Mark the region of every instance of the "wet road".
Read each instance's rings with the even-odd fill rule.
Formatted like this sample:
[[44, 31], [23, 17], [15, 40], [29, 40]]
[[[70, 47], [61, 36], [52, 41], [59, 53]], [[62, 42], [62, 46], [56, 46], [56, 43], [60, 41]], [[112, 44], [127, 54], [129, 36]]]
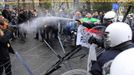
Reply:
[[[54, 53], [46, 46], [46, 44], [40, 41], [34, 39], [34, 34], [32, 33], [33, 34], [28, 34], [27, 38], [25, 43], [23, 42], [18, 39], [12, 42], [11, 41], [12, 46], [16, 52], [17, 52], [21, 55], [24, 60], [28, 65], [28, 66], [31, 70], [33, 74], [34, 75], [42, 75], [55, 63], [58, 59]], [[78, 69], [76, 68], [86, 69], [87, 57], [87, 56], [81, 59], [79, 58], [81, 57], [76, 57], [70, 60], [71, 61], [65, 62], [65, 64], [61, 66], [63, 67], [51, 74], [52, 75], [60, 75], [62, 73], [72, 69]], [[12, 67], [13, 75], [30, 75], [22, 64], [16, 57], [16, 55], [13, 55], [11, 54]], [[55, 51], [59, 54], [63, 56], [64, 54], [58, 42], [59, 41], [55, 41], [53, 44], [54, 48]], [[85, 54], [89, 51], [85, 48], [82, 49], [84, 50], [82, 50], [77, 54], [76, 55], [76, 56], [78, 55]], [[65, 49], [67, 53], [68, 52], [73, 48], [67, 45]]]

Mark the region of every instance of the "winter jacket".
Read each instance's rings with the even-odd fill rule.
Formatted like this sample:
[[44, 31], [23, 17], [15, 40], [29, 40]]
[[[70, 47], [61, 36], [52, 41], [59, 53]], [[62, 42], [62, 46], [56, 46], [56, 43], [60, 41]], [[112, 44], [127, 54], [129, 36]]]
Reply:
[[4, 60], [9, 59], [9, 52], [15, 53], [14, 52], [9, 42], [9, 38], [10, 40], [12, 36], [12, 34], [8, 29], [4, 29], [3, 32], [4, 32], [4, 36], [0, 37], [0, 60]]

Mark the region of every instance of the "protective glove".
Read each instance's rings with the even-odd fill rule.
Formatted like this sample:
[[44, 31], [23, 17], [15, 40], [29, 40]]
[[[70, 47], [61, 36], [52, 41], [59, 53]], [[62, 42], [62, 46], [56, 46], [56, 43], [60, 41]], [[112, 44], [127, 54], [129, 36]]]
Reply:
[[96, 44], [97, 43], [97, 39], [93, 36], [91, 36], [88, 41], [88, 43], [92, 44], [92, 43]]
[[88, 41], [88, 43], [92, 44], [92, 43], [96, 44], [101, 47], [104, 48], [104, 43], [102, 39], [98, 39], [93, 36], [91, 36]]

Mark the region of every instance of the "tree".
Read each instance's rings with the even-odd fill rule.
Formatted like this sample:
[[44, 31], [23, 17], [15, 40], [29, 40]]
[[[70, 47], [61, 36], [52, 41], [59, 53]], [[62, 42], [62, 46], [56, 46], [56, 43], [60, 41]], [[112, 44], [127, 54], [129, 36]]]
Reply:
[[46, 9], [50, 9], [52, 6], [50, 1], [48, 0], [39, 0], [39, 4], [41, 8], [42, 7]]
[[96, 11], [108, 11], [112, 9], [112, 3], [108, 2], [97, 2], [99, 3], [95, 3], [93, 6], [93, 10]]
[[32, 5], [33, 9], [35, 9], [35, 5], [34, 0], [32, 0]]
[[26, 8], [26, 5], [25, 0], [22, 0], [22, 4], [23, 8]]

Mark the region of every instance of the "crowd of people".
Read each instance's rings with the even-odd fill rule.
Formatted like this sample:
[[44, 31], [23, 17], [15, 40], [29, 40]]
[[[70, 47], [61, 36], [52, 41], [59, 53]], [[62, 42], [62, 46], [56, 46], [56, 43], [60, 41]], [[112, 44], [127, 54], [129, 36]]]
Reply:
[[[6, 75], [12, 75], [11, 64], [10, 56], [9, 53], [15, 54], [15, 53], [10, 43], [10, 41], [16, 39], [17, 35], [19, 38], [21, 35], [20, 31], [19, 33], [19, 28], [16, 26], [28, 20], [29, 20], [36, 15], [35, 14], [34, 12], [37, 10], [18, 10], [6, 8], [4, 10], [3, 8], [0, 12], [0, 75], [4, 75], [3, 74], [4, 71]], [[25, 32], [24, 34], [26, 34]]]
[[[65, 24], [63, 28], [63, 33], [68, 37], [66, 37], [68, 41], [72, 39], [72, 31], [77, 31], [77, 30], [79, 26], [80, 25], [84, 26], [84, 30], [85, 32], [89, 32], [91, 28], [95, 27], [97, 25], [101, 25], [106, 27], [105, 31], [104, 32], [104, 39], [102, 40], [101, 41], [95, 38], [91, 41], [91, 39], [89, 43], [94, 43], [102, 47], [103, 48], [105, 48], [105, 52], [99, 55], [97, 59], [97, 61], [93, 61], [92, 64], [92, 66], [90, 72], [93, 75], [106, 75], [110, 73], [107, 63], [111, 62], [118, 54], [127, 49], [132, 48], [134, 47], [132, 40], [133, 34], [132, 28], [131, 28], [133, 25], [133, 19], [132, 14], [126, 18], [129, 18], [127, 19], [127, 23], [118, 22], [116, 14], [114, 11], [110, 11], [106, 13], [102, 12], [93, 12], [95, 13], [87, 12], [75, 11], [71, 16], [66, 13], [62, 10], [60, 10], [58, 14], [53, 14], [47, 10], [44, 12], [44, 16], [56, 16], [70, 18], [74, 19], [74, 21], [64, 22], [60, 24]], [[16, 26], [28, 21], [29, 21], [38, 16], [39, 16], [38, 12], [35, 10], [19, 9], [21, 10], [13, 9], [6, 8], [0, 11], [0, 75], [5, 71], [6, 75], [12, 75], [11, 68], [10, 58], [9, 53], [11, 53], [15, 54], [15, 53], [10, 43], [10, 39], [14, 40], [15, 39], [23, 36], [24, 38], [22, 39], [26, 38], [26, 32], [23, 33], [18, 30], [20, 29]], [[42, 39], [48, 39], [51, 34], [44, 36], [44, 35], [49, 33], [50, 32], [54, 33], [56, 39], [58, 35], [58, 29], [56, 29], [52, 28], [54, 27], [48, 26], [42, 30], [44, 30], [44, 32], [39, 31], [37, 30], [34, 38], [38, 40], [39, 40], [39, 34], [41, 35]], [[44, 37], [48, 36], [47, 37], [47, 38]]]

